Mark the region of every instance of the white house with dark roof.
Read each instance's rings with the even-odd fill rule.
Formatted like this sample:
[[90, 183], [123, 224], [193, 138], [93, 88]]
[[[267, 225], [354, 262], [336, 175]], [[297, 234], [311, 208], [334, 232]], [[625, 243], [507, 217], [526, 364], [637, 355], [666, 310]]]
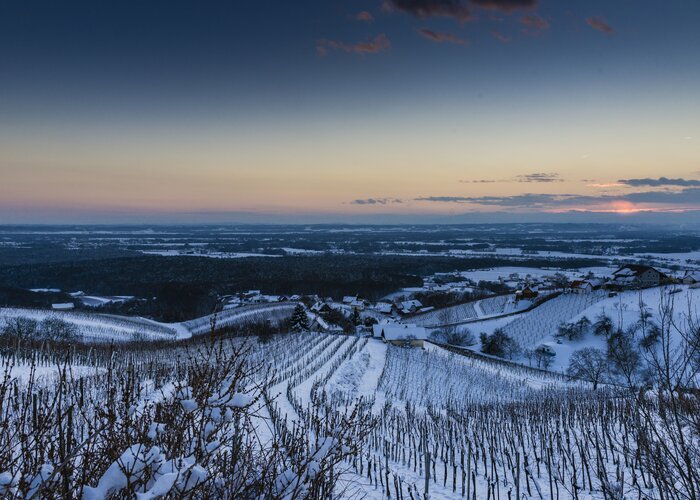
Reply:
[[658, 286], [668, 279], [665, 274], [648, 265], [628, 264], [621, 267], [612, 274], [612, 279], [607, 283], [608, 287], [620, 289], [629, 288], [644, 288]]
[[401, 302], [397, 305], [402, 314], [410, 314], [414, 313], [423, 307], [422, 303], [416, 299], [411, 299], [413, 300], [408, 300]]
[[389, 343], [393, 345], [419, 347], [423, 347], [424, 341], [428, 338], [428, 334], [425, 328], [411, 324], [393, 323], [380, 323], [373, 325], [373, 336], [376, 338], [381, 338], [385, 343]]
[[394, 305], [390, 303], [386, 302], [379, 302], [375, 304], [374, 309], [378, 312], [384, 314], [392, 314], [392, 313], [394, 309]]

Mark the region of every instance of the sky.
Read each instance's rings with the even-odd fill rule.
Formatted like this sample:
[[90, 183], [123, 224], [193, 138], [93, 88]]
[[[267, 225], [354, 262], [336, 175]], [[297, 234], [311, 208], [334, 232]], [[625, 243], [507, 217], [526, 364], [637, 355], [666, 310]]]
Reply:
[[650, 220], [700, 220], [700, 2], [681, 0], [452, 0], [160, 1], [8, 0], [0, 3], [0, 223], [306, 221], [439, 220], [524, 220], [572, 220], [650, 215]]

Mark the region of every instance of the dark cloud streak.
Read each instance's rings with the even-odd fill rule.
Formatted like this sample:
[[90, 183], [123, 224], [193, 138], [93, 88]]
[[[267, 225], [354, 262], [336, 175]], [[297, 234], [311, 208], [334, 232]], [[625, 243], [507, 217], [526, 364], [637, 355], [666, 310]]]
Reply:
[[517, 176], [519, 182], [534, 182], [543, 183], [560, 182], [564, 181], [562, 180], [557, 173], [547, 173], [537, 172], [539, 173], [534, 173], [522, 175]]
[[618, 195], [602, 195], [598, 196], [567, 194], [548, 194], [528, 193], [510, 196], [482, 196], [478, 197], [458, 196], [431, 196], [415, 198], [416, 201], [472, 204], [490, 206], [496, 206], [504, 208], [556, 208], [584, 205], [600, 205], [623, 201], [634, 203], [639, 203], [700, 206], [700, 188], [687, 188], [679, 192], [660, 191], [651, 191]]
[[360, 205], [380, 205], [399, 204], [404, 202], [400, 199], [394, 198], [369, 198], [365, 199], [357, 199], [352, 201], [351, 204]]
[[467, 45], [466, 40], [460, 38], [455, 35], [448, 33], [436, 32], [429, 29], [419, 29], [418, 33], [425, 38], [433, 42], [440, 43], [451, 43], [459, 45]]
[[541, 17], [536, 15], [526, 15], [521, 19], [520, 23], [534, 30], [543, 31], [547, 30], [550, 26], [548, 21]]
[[373, 16], [370, 12], [366, 11], [360, 11], [354, 18], [358, 21], [367, 22], [371, 22], [375, 21]]
[[660, 177], [657, 179], [649, 178], [627, 179], [621, 179], [617, 181], [618, 183], [633, 187], [640, 187], [645, 186], [654, 187], [677, 186], [683, 187], [700, 186], [700, 180], [695, 180], [679, 178], [674, 179], [672, 178]]
[[365, 54], [370, 54], [382, 52], [391, 49], [391, 43], [385, 34], [381, 34], [368, 41], [351, 44], [334, 40], [322, 39], [317, 41], [316, 46], [317, 53], [322, 56], [326, 55], [332, 50], [336, 50], [348, 53]]
[[477, 5], [482, 8], [498, 10], [509, 12], [520, 9], [527, 9], [535, 7], [537, 3], [537, 0], [471, 0], [471, 3]]
[[451, 17], [462, 23], [469, 21], [472, 17], [471, 13], [464, 1], [460, 0], [387, 0], [383, 5], [384, 10], [390, 11], [399, 10], [410, 14], [418, 18], [439, 17]]
[[614, 30], [606, 21], [601, 18], [597, 17], [590, 17], [586, 19], [586, 23], [592, 28], [607, 34], [613, 34]]

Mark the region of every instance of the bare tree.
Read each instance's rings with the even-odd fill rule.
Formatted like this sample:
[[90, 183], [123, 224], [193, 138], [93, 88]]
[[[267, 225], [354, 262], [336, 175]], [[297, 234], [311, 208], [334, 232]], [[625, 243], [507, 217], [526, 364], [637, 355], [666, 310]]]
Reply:
[[430, 335], [431, 339], [441, 343], [458, 346], [470, 346], [476, 344], [476, 339], [472, 333], [468, 330], [459, 331], [455, 328], [440, 328], [442, 329], [433, 331]]
[[599, 349], [589, 347], [574, 352], [571, 356], [567, 372], [570, 376], [590, 381], [593, 385], [593, 390], [596, 390], [601, 379], [606, 372], [608, 367], [608, 361], [605, 352]]
[[674, 295], [668, 294], [662, 297], [658, 317], [658, 345], [644, 351], [642, 355], [650, 373], [653, 386], [640, 390], [630, 383], [629, 389], [635, 403], [638, 420], [635, 425], [639, 453], [649, 475], [653, 478], [663, 498], [679, 498], [696, 499], [700, 497], [700, 402], [698, 398], [698, 378], [700, 366], [697, 362], [700, 351], [698, 339], [698, 322], [689, 297], [687, 313], [675, 315]]

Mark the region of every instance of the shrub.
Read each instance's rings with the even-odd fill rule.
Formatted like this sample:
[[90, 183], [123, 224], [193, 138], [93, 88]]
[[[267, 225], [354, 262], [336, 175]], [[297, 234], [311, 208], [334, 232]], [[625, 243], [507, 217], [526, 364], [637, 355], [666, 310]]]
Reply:
[[36, 338], [38, 331], [38, 321], [24, 317], [8, 318], [0, 331], [0, 335], [19, 340]]
[[430, 337], [437, 342], [458, 346], [467, 346], [474, 345], [476, 342], [474, 335], [468, 330], [460, 332], [454, 329], [444, 329], [442, 330], [438, 330], [431, 332]]
[[488, 354], [500, 357], [507, 357], [511, 359], [520, 351], [518, 344], [501, 329], [497, 329], [490, 335], [482, 333], [480, 337], [481, 343], [481, 351]]
[[41, 322], [39, 326], [39, 331], [40, 337], [46, 340], [50, 340], [56, 342], [73, 342], [77, 340], [79, 336], [78, 328], [75, 324], [69, 323], [58, 317], [48, 317]]

